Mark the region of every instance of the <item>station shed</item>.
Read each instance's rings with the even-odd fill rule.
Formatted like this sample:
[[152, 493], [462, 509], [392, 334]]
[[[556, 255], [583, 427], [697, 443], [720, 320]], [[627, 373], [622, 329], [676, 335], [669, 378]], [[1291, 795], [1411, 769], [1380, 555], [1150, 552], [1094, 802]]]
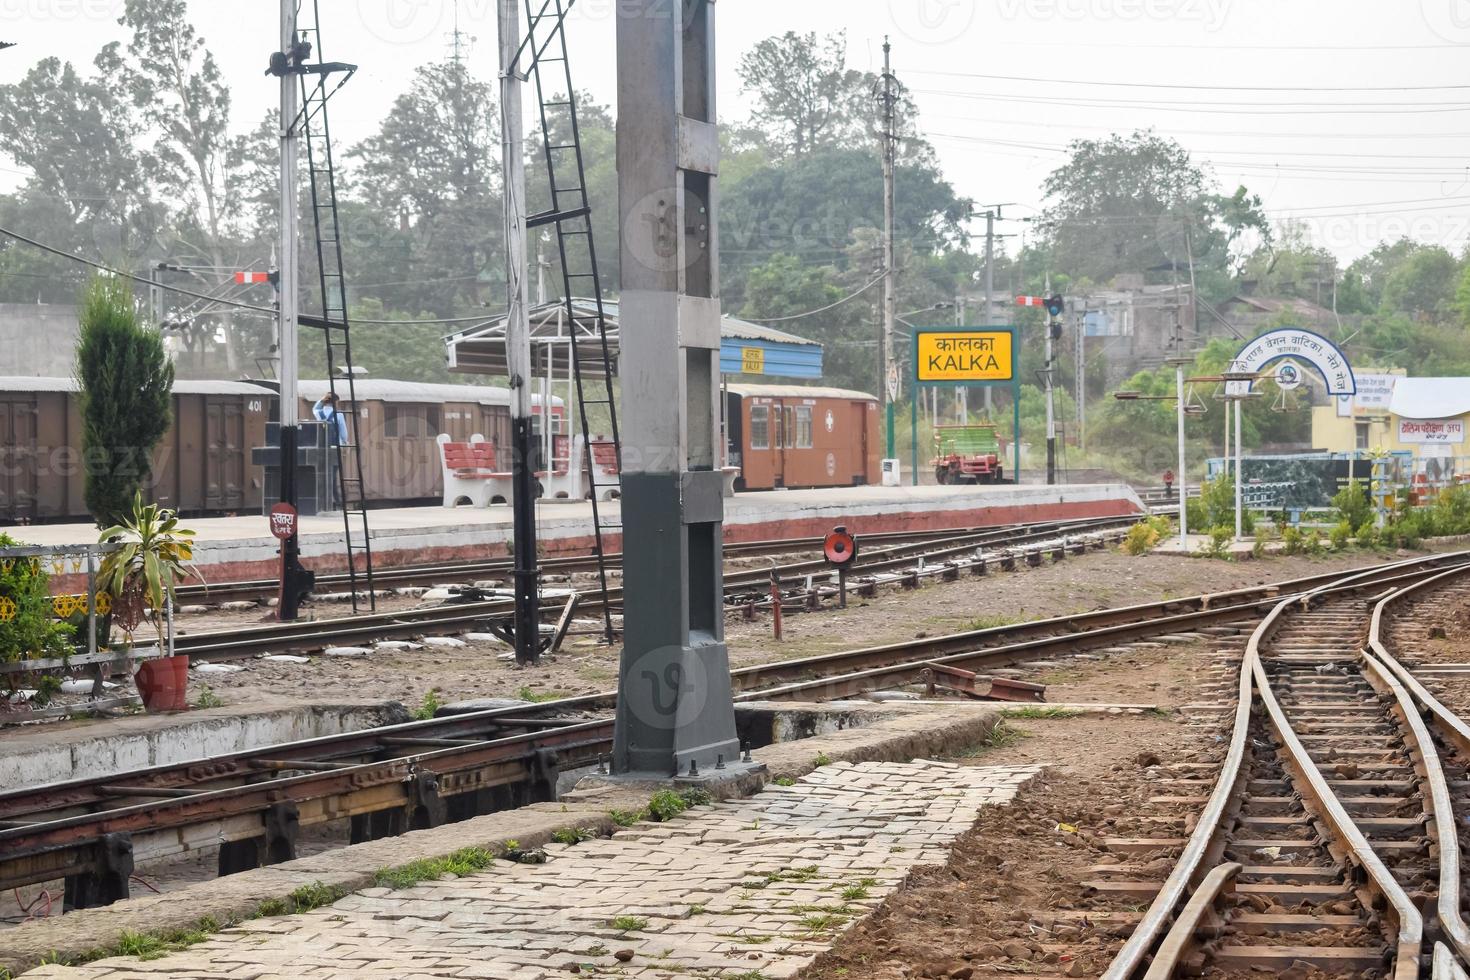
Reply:
[[1328, 452], [1358, 456], [1391, 454], [1405, 457], [1411, 464], [1414, 481], [1437, 485], [1470, 480], [1470, 444], [1466, 438], [1470, 425], [1470, 377], [1412, 377], [1359, 375], [1359, 395], [1350, 403], [1341, 402], [1313, 407], [1312, 445]]

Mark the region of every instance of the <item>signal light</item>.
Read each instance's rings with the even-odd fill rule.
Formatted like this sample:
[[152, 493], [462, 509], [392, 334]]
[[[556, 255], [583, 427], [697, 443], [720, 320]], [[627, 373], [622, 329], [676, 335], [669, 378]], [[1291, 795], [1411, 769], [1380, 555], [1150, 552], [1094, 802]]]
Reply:
[[1053, 295], [1046, 299], [1046, 307], [1048, 312], [1051, 317], [1056, 318], [1061, 317], [1065, 311], [1065, 301], [1063, 297], [1059, 295]]

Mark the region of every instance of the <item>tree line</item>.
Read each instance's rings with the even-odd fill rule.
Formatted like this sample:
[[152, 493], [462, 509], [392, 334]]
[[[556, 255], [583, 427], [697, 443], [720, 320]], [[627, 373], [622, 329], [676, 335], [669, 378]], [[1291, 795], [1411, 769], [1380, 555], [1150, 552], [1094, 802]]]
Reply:
[[[277, 122], [272, 111], [243, 133], [237, 128], [231, 91], [180, 0], [126, 0], [120, 22], [131, 37], [103, 48], [88, 66], [44, 58], [16, 84], [0, 87], [0, 150], [28, 175], [14, 193], [0, 196], [0, 225], [100, 261], [140, 272], [159, 262], [200, 270], [164, 273], [170, 283], [209, 293], [231, 269], [263, 268], [272, 253], [276, 222]], [[1470, 265], [1465, 254], [1406, 239], [1384, 243], [1344, 269], [1298, 227], [1274, 224], [1249, 188], [1224, 189], [1210, 169], [1165, 134], [1143, 131], [1075, 141], [1040, 188], [1046, 202], [1021, 247], [1000, 250], [994, 271], [997, 293], [1086, 292], [1127, 273], [1155, 283], [1194, 282], [1203, 304], [1217, 304], [1240, 292], [1303, 298], [1336, 309], [1349, 354], [1359, 366], [1408, 367], [1419, 373], [1470, 374]], [[850, 65], [845, 34], [787, 33], [762, 40], [739, 58], [738, 74], [753, 111], [723, 125], [721, 248], [724, 308], [729, 313], [781, 327], [825, 344], [828, 384], [878, 391], [882, 201], [878, 133], [880, 77]], [[490, 52], [476, 51], [421, 65], [369, 137], [338, 149], [346, 268], [355, 318], [354, 344], [357, 358], [376, 377], [448, 381], [439, 340], [447, 326], [413, 321], [494, 315], [504, 304], [498, 117]], [[900, 312], [926, 310], [907, 319], [932, 322], [954, 317], [935, 306], [979, 298], [984, 247], [970, 235], [976, 203], [955, 191], [924, 134], [914, 99], [900, 86], [897, 212]], [[270, 352], [271, 320], [167, 295], [162, 316], [193, 357], [180, 371], [215, 376], [250, 375]], [[605, 286], [617, 286], [618, 253], [614, 118], [607, 104], [579, 91], [580, 130]], [[83, 270], [7, 239], [0, 242], [0, 302], [75, 302]], [[1081, 394], [1101, 406], [1093, 449], [1134, 447], [1127, 417], [1098, 388]], [[539, 131], [528, 138], [528, 197], [531, 211], [550, 208]], [[1023, 379], [1041, 367], [1042, 333], [1038, 312], [1021, 311]], [[532, 240], [549, 299], [561, 293], [554, 242]], [[1302, 439], [1301, 416], [1255, 419], [1262, 436]], [[1040, 393], [1029, 385], [1021, 401], [1029, 431], [1039, 427]], [[313, 248], [302, 248], [309, 309], [316, 303]], [[302, 370], [321, 370], [322, 354], [307, 347]], [[1201, 367], [1218, 362], [1222, 350], [1205, 349]], [[266, 287], [241, 297], [267, 306]], [[1072, 376], [1069, 352], [1061, 358], [1059, 377]], [[1150, 374], [1129, 384], [1173, 383]]]

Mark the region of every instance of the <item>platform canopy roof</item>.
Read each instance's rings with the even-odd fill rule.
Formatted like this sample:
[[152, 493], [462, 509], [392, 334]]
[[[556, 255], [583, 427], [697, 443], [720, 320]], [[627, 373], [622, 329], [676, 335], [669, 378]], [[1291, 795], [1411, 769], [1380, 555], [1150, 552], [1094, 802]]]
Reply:
[[[726, 316], [722, 318], [721, 373], [814, 379], [822, 377], [822, 345], [779, 330]], [[530, 313], [533, 366], [538, 377], [547, 374], [549, 358], [551, 372], [556, 379], [568, 377], [573, 341], [582, 364], [584, 377], [601, 377], [601, 347], [596, 328], [597, 304], [593, 299], [573, 299], [570, 312], [563, 301], [534, 306]], [[444, 338], [451, 372], [504, 376], [508, 374], [505, 340], [506, 318], [502, 315]], [[603, 300], [602, 307], [607, 326], [607, 338], [614, 375], [618, 369], [620, 326], [618, 302]], [[760, 366], [760, 371], [744, 370]]]

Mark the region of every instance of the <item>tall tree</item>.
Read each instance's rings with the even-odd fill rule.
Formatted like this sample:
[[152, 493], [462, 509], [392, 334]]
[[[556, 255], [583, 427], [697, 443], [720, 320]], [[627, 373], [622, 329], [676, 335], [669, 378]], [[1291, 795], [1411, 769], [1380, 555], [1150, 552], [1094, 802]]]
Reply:
[[[158, 150], [153, 178], [182, 204], [171, 249], [186, 250], [196, 264], [209, 264], [217, 271], [203, 281], [219, 284], [227, 268], [236, 264], [237, 252], [230, 247], [228, 225], [240, 209], [240, 184], [233, 169], [236, 143], [229, 134], [231, 97], [212, 54], [189, 21], [186, 0], [127, 0], [119, 24], [133, 31], [124, 53], [119, 41], [105, 46], [97, 62], [107, 76], [126, 89], [139, 112], [145, 117]], [[230, 316], [223, 317], [226, 368], [233, 373], [241, 365], [241, 354]]]
[[503, 265], [500, 201], [496, 191], [499, 129], [497, 103], [490, 85], [472, 76], [464, 59], [455, 58], [417, 68], [409, 90], [397, 99], [376, 134], [352, 149], [351, 156], [358, 161], [355, 176], [362, 201], [380, 212], [391, 232], [374, 246], [406, 255], [406, 275], [394, 294], [373, 292], [392, 308], [448, 315], [481, 305], [479, 283]]
[[1042, 188], [1051, 205], [1044, 214], [1043, 227], [1056, 269], [1102, 284], [1121, 273], [1154, 273], [1164, 278], [1189, 271], [1191, 257], [1196, 267], [1226, 273], [1231, 265], [1231, 248], [1247, 229], [1265, 227], [1258, 202], [1242, 189], [1229, 199], [1218, 196], [1210, 172], [1193, 162], [1188, 152], [1175, 141], [1144, 130], [1127, 136], [1115, 135], [1100, 140], [1076, 140], [1070, 147], [1070, 160], [1047, 177]]

